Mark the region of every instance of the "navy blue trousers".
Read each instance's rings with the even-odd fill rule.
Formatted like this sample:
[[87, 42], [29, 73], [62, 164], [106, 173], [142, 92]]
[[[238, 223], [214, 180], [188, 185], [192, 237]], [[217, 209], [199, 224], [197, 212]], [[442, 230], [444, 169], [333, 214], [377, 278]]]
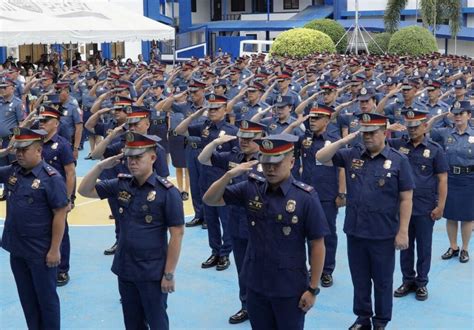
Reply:
[[[400, 263], [403, 276], [403, 283], [410, 284], [414, 284], [418, 287], [426, 286], [428, 283], [428, 275], [431, 264], [432, 238], [434, 222], [429, 215], [424, 216], [412, 216], [409, 225], [409, 248], [400, 252]], [[417, 260], [416, 265], [416, 273], [414, 268], [415, 264], [414, 247], [416, 241]]]
[[169, 330], [169, 319], [166, 311], [167, 307], [167, 294], [161, 292], [161, 281], [127, 281], [119, 277], [118, 280], [119, 290], [121, 297], [125, 328], [131, 330], [149, 329], [156, 330]]
[[[348, 259], [354, 290], [353, 313], [358, 316], [357, 322], [364, 325], [370, 325], [371, 318], [374, 326], [384, 326], [391, 320], [392, 312], [393, 276], [395, 264], [395, 254], [394, 239], [374, 240], [354, 237], [347, 234], [347, 241]], [[375, 317], [372, 310], [372, 281], [374, 288]]]
[[70, 245], [69, 228], [66, 216], [66, 221], [64, 233], [61, 243], [60, 247], [61, 259], [60, 265], [58, 267], [58, 272], [63, 273], [68, 272], [70, 268]]
[[[229, 206], [216, 207], [205, 205], [203, 205], [204, 209], [204, 219], [207, 224], [209, 245], [211, 249], [213, 255], [220, 256], [228, 256], [232, 250], [232, 239], [230, 235], [229, 227], [230, 215], [230, 210]], [[221, 228], [221, 223], [222, 225], [222, 231]]]
[[193, 207], [195, 214], [195, 218], [203, 219], [203, 208], [202, 197], [200, 188], [201, 164], [197, 159], [202, 149], [193, 149], [188, 145], [185, 150], [186, 162], [189, 173], [191, 195]]
[[234, 259], [238, 275], [239, 293], [239, 297], [241, 304], [242, 309], [247, 309], [247, 292], [246, 283], [245, 272], [242, 272], [242, 269], [244, 262], [245, 255], [248, 243], [248, 239], [244, 239], [236, 237], [232, 237], [232, 246]]
[[297, 306], [301, 297], [302, 296], [285, 298], [275, 297], [267, 297], [256, 292], [250, 289], [247, 289], [247, 308], [252, 329], [255, 330], [267, 330], [271, 329], [286, 330], [300, 330], [304, 329], [304, 323], [305, 313]]
[[328, 274], [332, 275], [335, 268], [336, 262], [336, 254], [338, 239], [336, 227], [336, 220], [338, 212], [338, 209], [334, 201], [320, 201], [327, 220], [330, 231], [330, 234], [324, 237], [325, 246], [326, 252], [324, 266], [323, 270], [323, 274]]
[[20, 300], [27, 324], [29, 330], [44, 329], [60, 329], [60, 302], [56, 291], [57, 271], [57, 267], [51, 268], [47, 267], [45, 259], [26, 259], [19, 257], [10, 255], [10, 263], [16, 284]]

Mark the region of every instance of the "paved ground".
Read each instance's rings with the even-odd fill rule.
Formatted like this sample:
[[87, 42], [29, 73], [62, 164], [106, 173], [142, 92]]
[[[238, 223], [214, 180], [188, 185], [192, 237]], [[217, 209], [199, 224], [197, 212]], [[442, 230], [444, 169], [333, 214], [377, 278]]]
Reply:
[[[108, 211], [106, 203], [80, 199], [77, 208], [70, 217], [72, 253], [71, 260], [71, 281], [66, 287], [58, 288], [61, 301], [62, 317], [62, 329], [123, 329], [121, 308], [115, 275], [110, 272], [112, 257], [104, 256], [101, 252], [113, 243], [113, 223], [107, 219]], [[250, 324], [228, 325], [227, 318], [239, 309], [236, 269], [233, 264], [227, 271], [202, 270], [199, 264], [208, 257], [207, 232], [199, 228], [186, 229], [182, 254], [176, 275], [177, 281], [177, 292], [169, 296], [170, 329], [250, 329]], [[474, 261], [462, 265], [457, 259], [442, 261], [440, 256], [448, 247], [444, 220], [435, 225], [433, 241], [433, 259], [429, 286], [430, 298], [424, 302], [416, 301], [414, 295], [394, 300], [393, 320], [390, 324], [389, 329], [473, 329], [473, 299], [474, 295], [473, 276]], [[306, 329], [345, 329], [355, 320], [352, 311], [352, 286], [347, 261], [345, 236], [342, 231], [344, 209], [338, 216], [339, 243], [334, 287], [322, 290], [316, 305], [306, 316]], [[0, 329], [26, 329], [25, 323], [8, 260], [8, 254], [0, 248]], [[80, 160], [77, 174], [82, 177], [93, 162]], [[394, 286], [399, 286], [401, 279], [400, 270], [397, 264]], [[4, 216], [4, 203], [0, 203], [0, 217]], [[190, 215], [191, 210], [188, 204], [185, 212]], [[3, 221], [0, 221], [0, 233], [3, 229]], [[85, 157], [86, 151], [82, 151], [81, 157]]]

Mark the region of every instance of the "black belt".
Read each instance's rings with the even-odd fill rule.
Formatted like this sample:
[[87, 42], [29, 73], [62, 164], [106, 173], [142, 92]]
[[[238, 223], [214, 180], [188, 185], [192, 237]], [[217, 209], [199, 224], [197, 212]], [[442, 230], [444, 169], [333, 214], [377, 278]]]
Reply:
[[452, 173], [456, 175], [463, 174], [468, 174], [474, 172], [474, 166], [451, 166], [450, 168]]
[[152, 120], [152, 124], [154, 125], [158, 125], [166, 123], [166, 119], [154, 119], [156, 120]]

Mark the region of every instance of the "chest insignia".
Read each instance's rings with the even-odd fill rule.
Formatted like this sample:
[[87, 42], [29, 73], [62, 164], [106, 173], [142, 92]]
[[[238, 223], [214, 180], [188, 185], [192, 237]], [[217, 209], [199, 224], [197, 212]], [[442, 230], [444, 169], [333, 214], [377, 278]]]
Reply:
[[447, 143], [450, 144], [454, 142], [454, 138], [451, 136], [450, 135], [447, 139]]
[[354, 128], [358, 126], [359, 122], [358, 120], [353, 120], [352, 122], [351, 120], [350, 127], [353, 128]]
[[468, 141], [469, 143], [473, 144], [474, 142], [474, 136], [469, 136]]
[[281, 222], [283, 219], [283, 218], [282, 214], [278, 214], [277, 217], [277, 222]]
[[256, 200], [249, 200], [248, 205], [249, 209], [257, 211], [263, 208], [263, 203], [258, 201], [258, 197], [256, 197]]
[[220, 137], [226, 134], [227, 133], [223, 130], [220, 131], [218, 136]]
[[58, 147], [58, 142], [56, 142], [52, 144], [51, 149], [56, 150]]
[[429, 149], [425, 149], [423, 152], [423, 157], [425, 158], [429, 158], [430, 156], [430, 151]]
[[206, 128], [204, 130], [203, 128], [202, 134], [201, 134], [203, 138], [207, 138], [209, 135], [209, 130], [210, 129]]
[[121, 201], [125, 202], [129, 202], [131, 198], [131, 194], [129, 192], [125, 191], [120, 191], [118, 195], [118, 199]]
[[385, 160], [384, 165], [383, 163], [383, 168], [386, 169], [390, 169], [392, 164], [392, 161], [390, 160]]
[[17, 183], [17, 179], [18, 180], [16, 176], [10, 176], [8, 180], [8, 184], [13, 186]]
[[309, 148], [312, 144], [312, 139], [308, 137], [309, 138], [304, 139], [302, 142], [303, 147], [305, 148]]
[[294, 200], [288, 200], [286, 206], [286, 211], [290, 213], [293, 213], [295, 211], [296, 207], [296, 201]]
[[410, 151], [409, 149], [404, 147], [400, 147], [399, 150], [401, 153], [408, 155]]
[[277, 125], [275, 124], [271, 124], [269, 127], [270, 130], [275, 130], [277, 127]]
[[294, 215], [291, 220], [292, 225], [293, 224], [297, 224], [299, 220], [297, 216], [295, 215]]
[[242, 113], [247, 113], [249, 109], [248, 108], [247, 106], [243, 106], [241, 110]]
[[331, 142], [332, 141], [326, 140], [324, 144], [325, 147], [331, 144]]
[[286, 236], [290, 235], [291, 231], [291, 227], [287, 226], [286, 226], [282, 228], [282, 231], [285, 236]]
[[379, 187], [383, 187], [385, 184], [385, 179], [382, 178], [378, 180], [378, 185]]
[[34, 179], [31, 186], [34, 189], [38, 189], [40, 185], [40, 182], [42, 182], [38, 179]]
[[154, 191], [150, 191], [147, 196], [147, 201], [149, 201], [150, 202], [155, 200], [156, 196], [156, 191], [152, 190]]
[[237, 163], [233, 162], [229, 162], [228, 164], [228, 168], [231, 169], [235, 168], [237, 165]]
[[353, 159], [352, 161], [351, 168], [356, 169], [360, 169], [362, 168], [364, 164], [364, 160], [358, 159]]
[[153, 217], [150, 215], [146, 215], [145, 218], [146, 223], [151, 223], [153, 221]]

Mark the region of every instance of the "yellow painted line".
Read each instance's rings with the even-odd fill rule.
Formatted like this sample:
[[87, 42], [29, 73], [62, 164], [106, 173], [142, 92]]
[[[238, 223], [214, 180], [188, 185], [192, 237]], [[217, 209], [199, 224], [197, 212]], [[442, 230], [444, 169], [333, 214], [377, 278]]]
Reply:
[[[75, 202], [76, 206], [68, 215], [68, 224], [74, 226], [103, 226], [114, 225], [114, 221], [108, 218], [111, 213], [107, 200], [94, 199], [86, 198], [78, 194]], [[191, 196], [189, 200], [184, 202], [184, 212], [186, 216], [192, 216], [194, 212], [192, 205]], [[0, 202], [0, 218], [6, 219], [6, 202]], [[175, 179], [171, 177], [171, 181], [176, 185]], [[78, 178], [78, 186], [82, 179], [83, 178]]]

